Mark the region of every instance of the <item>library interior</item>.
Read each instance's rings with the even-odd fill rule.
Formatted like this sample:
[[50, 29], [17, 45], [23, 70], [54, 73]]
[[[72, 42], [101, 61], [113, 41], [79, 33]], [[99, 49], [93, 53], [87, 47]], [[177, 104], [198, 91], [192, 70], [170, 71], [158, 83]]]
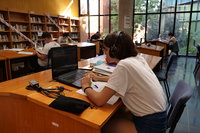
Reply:
[[55, 133], [59, 132], [74, 133], [141, 133], [145, 132], [172, 133], [200, 133], [200, 87], [199, 83], [200, 79], [200, 23], [200, 0], [194, 0], [74, 0], [37, 0], [33, 1], [21, 0], [1, 0], [0, 11], [0, 121], [0, 132], [3, 133]]

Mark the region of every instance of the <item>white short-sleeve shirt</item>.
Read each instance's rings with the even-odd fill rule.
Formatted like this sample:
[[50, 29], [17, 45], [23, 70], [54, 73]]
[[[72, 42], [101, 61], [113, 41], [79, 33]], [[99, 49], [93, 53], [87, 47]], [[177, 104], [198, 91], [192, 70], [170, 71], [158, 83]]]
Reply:
[[148, 65], [144, 58], [138, 55], [138, 56], [134, 57], [130, 57], [123, 60], [120, 60], [108, 81], [106, 85], [108, 87], [116, 91], [116, 95], [120, 97], [127, 108], [136, 116], [142, 116], [155, 113], [164, 111], [166, 108], [166, 100], [165, 95], [163, 89], [154, 73]]
[[[42, 51], [41, 50], [41, 54], [43, 54], [47, 55], [45, 59], [43, 60], [42, 60], [38, 58], [38, 64], [41, 66], [47, 66], [48, 60], [48, 53], [51, 48], [56, 47], [60, 47], [60, 44], [59, 44], [55, 42], [51, 42], [46, 44], [45, 45]], [[51, 60], [50, 63], [51, 65]]]

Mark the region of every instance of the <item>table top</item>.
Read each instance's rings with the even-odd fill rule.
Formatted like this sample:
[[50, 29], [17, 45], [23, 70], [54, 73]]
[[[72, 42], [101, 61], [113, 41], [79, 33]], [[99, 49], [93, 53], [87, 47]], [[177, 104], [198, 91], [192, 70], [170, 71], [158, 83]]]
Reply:
[[84, 42], [80, 42], [78, 43], [71, 43], [67, 44], [63, 43], [59, 44], [62, 46], [71, 45], [78, 45], [76, 46], [81, 48], [82, 47], [86, 47], [95, 46], [95, 44], [94, 43]]
[[167, 44], [169, 44], [169, 41], [165, 40], [154, 39], [152, 40], [147, 41], [150, 42], [159, 42]]
[[[15, 98], [19, 98], [23, 100], [26, 100], [41, 106], [59, 113], [67, 117], [69, 117], [75, 120], [98, 129], [102, 128], [103, 126], [118, 109], [122, 104], [121, 100], [118, 100], [114, 105], [106, 104], [103, 106], [98, 108], [97, 110], [88, 108], [81, 114], [74, 114], [63, 111], [58, 110], [51, 108], [48, 106], [54, 99], [48, 97], [38, 92], [30, 90], [26, 90], [25, 87], [30, 83], [27, 81], [33, 80], [33, 79], [37, 81], [42, 88], [54, 88], [57, 86], [63, 86], [66, 88], [72, 89], [72, 92], [71, 92], [64, 90], [65, 96], [77, 98], [89, 102], [93, 105], [94, 105], [87, 97], [81, 94], [75, 92], [79, 89], [74, 87], [52, 80], [52, 75], [51, 68], [47, 70], [43, 71], [29, 75], [14, 79], [3, 82], [0, 83], [0, 96], [10, 96]], [[161, 59], [161, 57], [153, 56], [145, 54], [139, 54], [146, 60], [150, 67], [151, 68], [153, 69]], [[101, 59], [105, 59], [105, 55], [100, 56], [92, 58], [85, 60], [79, 62], [79, 67], [82, 67], [88, 65], [95, 60]]]
[[[36, 55], [24, 54], [18, 54], [18, 52], [16, 51], [0, 51], [0, 56], [8, 58], [8, 59], [12, 59], [26, 57], [34, 56]], [[34, 51], [32, 47], [31, 49], [26, 49], [20, 52], [33, 52]]]
[[142, 46], [137, 46], [137, 49], [146, 49], [151, 50], [160, 51], [164, 49], [164, 47], [163, 46], [151, 45], [150, 46], [144, 45], [140, 45]]
[[8, 59], [2, 56], [0, 56], [0, 61], [3, 61]]

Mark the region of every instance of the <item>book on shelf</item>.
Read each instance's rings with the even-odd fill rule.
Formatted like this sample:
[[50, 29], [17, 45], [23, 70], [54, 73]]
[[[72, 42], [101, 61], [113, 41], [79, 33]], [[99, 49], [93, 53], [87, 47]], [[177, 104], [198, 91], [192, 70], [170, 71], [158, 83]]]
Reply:
[[42, 26], [38, 25], [36, 25], [32, 24], [31, 27], [31, 31], [40, 31], [38, 30], [42, 31]]
[[18, 48], [23, 49], [27, 46], [26, 45], [25, 43], [15, 43], [14, 45], [13, 43], [13, 48], [15, 49]]
[[34, 17], [30, 17], [30, 21], [35, 23], [38, 22], [36, 23], [41, 23], [41, 18], [36, 16]]
[[12, 35], [12, 41], [21, 41], [25, 40], [24, 37], [23, 37], [19, 35]]
[[32, 40], [38, 40], [38, 36], [37, 33], [32, 33]]
[[4, 19], [4, 17], [2, 13], [0, 13], [0, 18]]
[[20, 25], [16, 24], [11, 26], [15, 27], [14, 28], [20, 31], [27, 31], [27, 26], [25, 25]]
[[0, 35], [0, 42], [7, 41], [8, 41], [8, 36], [6, 35]]
[[67, 20], [61, 19], [59, 19], [59, 23], [62, 24], [67, 24]]
[[4, 25], [0, 25], [0, 31], [5, 31], [6, 30], [6, 26]]

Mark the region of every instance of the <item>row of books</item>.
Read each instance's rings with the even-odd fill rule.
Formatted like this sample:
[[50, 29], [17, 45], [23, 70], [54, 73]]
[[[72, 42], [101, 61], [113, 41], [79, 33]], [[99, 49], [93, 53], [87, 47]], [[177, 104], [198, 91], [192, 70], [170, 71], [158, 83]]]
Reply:
[[16, 24], [11, 26], [13, 26], [13, 27], [20, 31], [27, 31], [27, 26], [26, 25], [22, 25]]
[[75, 20], [71, 20], [71, 25], [76, 25]]
[[8, 36], [6, 35], [0, 35], [0, 42], [7, 41], [8, 41]]
[[18, 41], [25, 40], [22, 36], [18, 35], [12, 35], [12, 41]]
[[78, 32], [78, 27], [71, 27], [71, 31], [74, 32]]
[[68, 24], [67, 21], [68, 20], [60, 19], [59, 20], [59, 24]]
[[36, 33], [32, 33], [32, 40], [38, 40], [38, 34]]
[[0, 51], [1, 51], [8, 48], [9, 47], [5, 44], [1, 44], [0, 47]]
[[[46, 19], [47, 23], [49, 23], [53, 24], [49, 18]], [[58, 24], [57, 18], [51, 18], [56, 22], [54, 23]]]
[[31, 31], [42, 31], [42, 26], [38, 25], [31, 25]]
[[74, 38], [78, 38], [78, 34], [71, 34], [71, 37]]
[[5, 31], [6, 29], [6, 25], [0, 25], [0, 31]]
[[4, 19], [4, 17], [2, 13], [0, 13], [0, 18]]
[[21, 49], [26, 48], [26, 43], [15, 43], [14, 45], [13, 43], [13, 48], [23, 48]]
[[34, 17], [30, 17], [30, 20], [31, 22], [42, 23], [41, 18], [36, 16]]
[[48, 26], [46, 27], [47, 31], [53, 31], [53, 26]]
[[60, 26], [62, 30], [67, 31], [68, 31], [68, 27], [62, 26]]
[[43, 41], [37, 41], [37, 47], [43, 47]]

